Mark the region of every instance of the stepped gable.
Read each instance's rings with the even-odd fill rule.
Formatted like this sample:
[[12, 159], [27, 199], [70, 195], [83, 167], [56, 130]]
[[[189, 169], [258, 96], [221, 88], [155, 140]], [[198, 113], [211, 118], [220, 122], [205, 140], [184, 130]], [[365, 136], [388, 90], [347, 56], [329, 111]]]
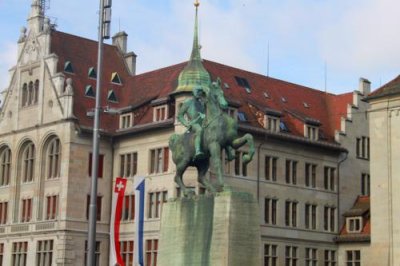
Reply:
[[390, 81], [384, 85], [374, 91], [375, 92], [370, 93], [367, 99], [373, 99], [388, 96], [390, 96], [394, 94], [400, 94], [400, 75], [394, 79]]
[[[340, 130], [341, 117], [345, 116], [347, 111], [347, 105], [352, 103], [352, 93], [336, 95], [254, 73], [203, 59], [203, 64], [214, 82], [218, 76], [222, 81], [222, 86], [227, 99], [231, 102], [240, 102], [239, 111], [245, 113], [247, 120], [239, 122], [255, 127], [262, 128], [252, 108], [263, 112], [267, 109], [280, 112], [290, 134], [303, 137], [303, 127], [305, 121], [314, 121], [320, 125], [322, 139], [330, 142], [334, 141], [335, 130]], [[142, 108], [142, 114], [135, 119], [135, 126], [152, 123], [152, 109], [149, 103], [155, 99], [167, 98], [177, 88], [179, 75], [187, 64], [185, 62], [134, 76], [130, 76], [125, 64], [123, 57], [117, 47], [105, 44], [104, 48], [102, 93], [101, 106], [108, 106], [114, 108]], [[96, 67], [97, 61], [97, 42], [62, 32], [54, 31], [52, 35], [52, 52], [59, 56], [57, 70], [72, 78], [75, 91], [74, 104], [74, 114], [78, 119], [80, 125], [86, 127], [93, 127], [93, 119], [86, 116], [87, 111], [94, 107], [96, 99], [85, 96], [85, 87], [90, 84], [95, 89], [95, 79], [88, 77], [88, 71], [90, 67]], [[119, 121], [118, 117], [102, 113], [101, 118], [101, 128], [110, 133], [115, 132], [118, 128]], [[116, 103], [107, 101], [107, 91], [113, 89], [118, 99]], [[117, 72], [122, 80], [122, 85], [115, 84], [110, 81], [113, 72]], [[235, 77], [243, 78], [247, 80], [250, 87], [248, 91], [243, 87], [239, 85]], [[74, 73], [64, 72], [64, 65], [66, 61], [70, 61], [73, 67]], [[229, 88], [224, 87], [226, 82]]]

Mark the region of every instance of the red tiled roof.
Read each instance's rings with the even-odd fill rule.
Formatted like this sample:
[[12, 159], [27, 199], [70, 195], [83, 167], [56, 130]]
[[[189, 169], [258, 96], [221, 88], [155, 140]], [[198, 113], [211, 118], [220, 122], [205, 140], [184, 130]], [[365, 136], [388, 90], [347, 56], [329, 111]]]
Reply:
[[363, 222], [361, 232], [357, 233], [351, 233], [347, 231], [346, 221], [340, 231], [339, 238], [338, 236], [337, 241], [342, 242], [360, 241], [369, 240], [370, 235], [371, 231], [370, 214], [370, 196], [358, 196], [352, 208], [343, 215], [346, 217], [357, 217], [361, 216], [363, 218]]
[[[352, 93], [336, 95], [280, 80], [210, 61], [204, 59], [203, 64], [214, 81], [217, 77], [221, 78], [226, 98], [231, 102], [240, 102], [239, 111], [244, 112], [248, 120], [246, 124], [257, 127], [262, 127], [257, 119], [257, 111], [263, 111], [267, 108], [283, 113], [281, 119], [285, 122], [291, 134], [303, 136], [303, 130], [304, 120], [318, 121], [323, 135], [327, 141], [334, 142], [335, 130], [340, 130], [340, 123], [341, 117], [346, 115], [347, 105], [352, 103]], [[136, 105], [153, 99], [168, 97], [176, 88], [179, 74], [186, 64], [182, 63], [135, 76], [130, 76], [126, 68], [123, 57], [116, 47], [111, 45], [104, 45], [103, 78], [102, 106], [108, 105], [115, 108], [120, 108]], [[93, 98], [89, 98], [84, 95], [86, 84], [95, 87], [95, 81], [87, 76], [88, 68], [96, 66], [97, 50], [97, 42], [60, 32], [52, 32], [52, 50], [59, 58], [58, 71], [63, 72], [65, 61], [70, 61], [74, 69], [74, 74], [64, 73], [67, 77], [73, 78], [74, 96], [74, 113], [81, 125], [91, 127], [94, 121], [87, 117], [85, 112], [94, 107], [95, 102]], [[141, 125], [152, 122], [152, 109], [148, 104], [141, 107], [135, 117], [135, 125]], [[109, 115], [102, 115], [101, 127], [111, 133], [118, 129], [118, 119]], [[235, 76], [247, 79], [252, 90], [249, 94], [243, 87], [238, 85]], [[113, 89], [119, 99], [119, 103], [109, 103], [106, 98], [108, 89]], [[109, 82], [112, 72], [118, 72], [122, 80], [123, 85], [116, 85]], [[225, 89], [224, 83], [230, 87]], [[268, 99], [264, 94], [268, 93]]]
[[370, 93], [368, 97], [370, 99], [383, 97], [388, 96], [394, 94], [400, 94], [400, 75], [394, 79], [390, 81], [374, 91], [375, 92]]

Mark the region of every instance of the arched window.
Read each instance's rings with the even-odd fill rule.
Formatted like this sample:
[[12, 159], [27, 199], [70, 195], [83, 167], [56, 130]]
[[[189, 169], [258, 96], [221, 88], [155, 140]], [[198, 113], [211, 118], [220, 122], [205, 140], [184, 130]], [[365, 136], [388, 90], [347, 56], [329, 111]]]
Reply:
[[27, 85], [28, 84], [24, 83], [22, 89], [22, 100], [21, 104], [22, 106], [26, 106], [27, 104], [28, 96], [28, 92]]
[[10, 178], [11, 162], [11, 152], [10, 148], [6, 147], [4, 147], [4, 148], [0, 150], [0, 186], [5, 186], [9, 185]]
[[33, 143], [29, 142], [30, 143], [26, 144], [22, 151], [22, 168], [20, 174], [21, 172], [22, 178], [22, 182], [29, 182], [33, 181], [34, 174], [35, 154], [35, 147]]
[[39, 80], [36, 80], [34, 86], [34, 102], [32, 102], [36, 104], [38, 102], [39, 88]]
[[58, 138], [54, 138], [48, 143], [45, 156], [46, 160], [47, 178], [50, 179], [55, 178], [60, 176], [61, 151], [60, 145], [60, 141]]
[[33, 96], [34, 98], [34, 93], [33, 82], [29, 82], [28, 89], [28, 94], [27, 105], [31, 105], [32, 104], [34, 99]]

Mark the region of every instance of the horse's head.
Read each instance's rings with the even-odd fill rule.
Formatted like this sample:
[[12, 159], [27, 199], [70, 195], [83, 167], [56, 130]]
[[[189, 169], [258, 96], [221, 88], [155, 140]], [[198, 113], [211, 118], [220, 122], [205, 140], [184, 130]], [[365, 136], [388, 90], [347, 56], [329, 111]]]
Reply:
[[224, 95], [224, 93], [221, 87], [221, 82], [220, 78], [217, 78], [217, 80], [211, 83], [211, 86], [209, 92], [208, 98], [217, 103], [219, 107], [223, 110], [227, 109], [228, 107], [228, 103], [225, 98]]

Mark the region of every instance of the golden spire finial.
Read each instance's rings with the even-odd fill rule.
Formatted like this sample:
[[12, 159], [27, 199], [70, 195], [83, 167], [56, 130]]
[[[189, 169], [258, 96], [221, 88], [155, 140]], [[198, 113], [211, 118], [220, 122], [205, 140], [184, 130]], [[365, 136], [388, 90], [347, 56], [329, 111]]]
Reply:
[[195, 0], [194, 6], [197, 8], [200, 4], [199, 0]]

